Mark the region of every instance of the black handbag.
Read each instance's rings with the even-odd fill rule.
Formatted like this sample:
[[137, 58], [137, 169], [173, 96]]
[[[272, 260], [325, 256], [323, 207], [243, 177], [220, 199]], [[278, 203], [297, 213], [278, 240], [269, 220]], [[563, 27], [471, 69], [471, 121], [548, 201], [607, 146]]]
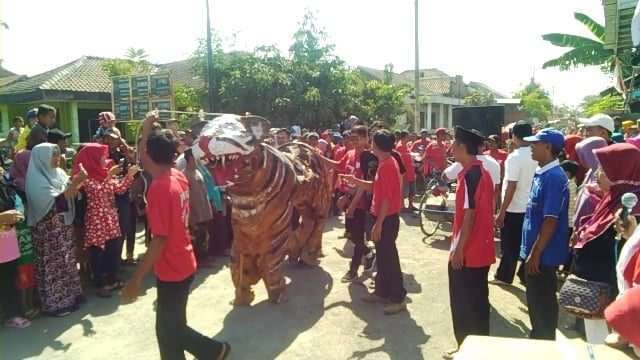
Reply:
[[606, 283], [587, 280], [574, 275], [569, 275], [559, 292], [558, 302], [567, 312], [577, 317], [587, 319], [592, 319], [603, 318], [604, 310], [613, 300], [614, 291], [611, 285]]

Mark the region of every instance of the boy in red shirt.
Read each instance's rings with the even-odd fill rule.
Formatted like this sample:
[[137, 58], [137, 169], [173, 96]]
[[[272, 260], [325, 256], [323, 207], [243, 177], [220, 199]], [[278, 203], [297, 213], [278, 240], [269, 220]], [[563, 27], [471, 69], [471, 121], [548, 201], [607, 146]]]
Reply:
[[[349, 240], [355, 245], [349, 270], [340, 281], [345, 282], [350, 282], [355, 280], [358, 275], [358, 269], [362, 261], [363, 256], [365, 258], [364, 271], [371, 271], [375, 262], [375, 255], [365, 243], [367, 203], [362, 189], [357, 188], [350, 186], [345, 182], [339, 181], [341, 184], [341, 191], [348, 201], [345, 218], [345, 230], [348, 235]], [[368, 144], [368, 130], [365, 126], [357, 125], [352, 128], [349, 141], [352, 145], [354, 149], [349, 150], [341, 160], [336, 170], [341, 174], [351, 175], [359, 179], [364, 179], [364, 175], [360, 160], [362, 154]]]
[[389, 302], [384, 307], [384, 314], [389, 315], [406, 310], [406, 291], [403, 285], [403, 278], [396, 244], [399, 228], [399, 213], [402, 207], [401, 186], [402, 182], [398, 163], [391, 155], [395, 140], [393, 134], [386, 130], [378, 130], [373, 137], [373, 153], [379, 162], [374, 182], [358, 179], [351, 175], [344, 175], [343, 178], [349, 183], [367, 192], [372, 192], [373, 196], [371, 207], [371, 212], [375, 220], [371, 233], [371, 238], [375, 245], [378, 271], [375, 280], [375, 291], [363, 298], [363, 301], [373, 303], [382, 303]]
[[[453, 236], [448, 267], [450, 304], [455, 337], [459, 347], [467, 335], [489, 335], [489, 327], [490, 311], [488, 285], [489, 266], [495, 262], [493, 223], [494, 196], [494, 186], [490, 176], [476, 157], [478, 150], [484, 139], [477, 131], [456, 127], [453, 149], [455, 159], [462, 164], [463, 169], [458, 175], [457, 182]], [[457, 351], [457, 349], [445, 353], [445, 358], [452, 358]]]
[[408, 149], [409, 133], [406, 131], [401, 131], [399, 141], [395, 149], [401, 156], [403, 164], [406, 170], [403, 179], [403, 197], [408, 198], [408, 207], [404, 209], [410, 212], [418, 210], [413, 206], [413, 197], [415, 196], [416, 188], [415, 179], [416, 181], [415, 169], [413, 165], [413, 159]]
[[144, 168], [154, 177], [147, 196], [147, 216], [153, 238], [142, 262], [122, 292], [123, 304], [133, 302], [138, 296], [143, 278], [153, 267], [157, 282], [156, 334], [162, 360], [186, 359], [183, 351], [187, 351], [199, 359], [225, 359], [230, 351], [229, 343], [221, 343], [205, 336], [188, 327], [186, 317], [186, 309], [190, 286], [193, 280], [196, 269], [196, 261], [188, 230], [189, 210], [189, 182], [182, 173], [172, 167], [175, 153], [175, 145], [162, 133], [151, 134], [152, 125], [158, 119], [155, 112], [147, 116], [144, 122], [140, 153]]
[[447, 130], [443, 128], [436, 129], [436, 141], [431, 143], [426, 147], [424, 155], [424, 173], [428, 175], [433, 172], [442, 173], [447, 166], [447, 154], [449, 147], [446, 143], [448, 136]]

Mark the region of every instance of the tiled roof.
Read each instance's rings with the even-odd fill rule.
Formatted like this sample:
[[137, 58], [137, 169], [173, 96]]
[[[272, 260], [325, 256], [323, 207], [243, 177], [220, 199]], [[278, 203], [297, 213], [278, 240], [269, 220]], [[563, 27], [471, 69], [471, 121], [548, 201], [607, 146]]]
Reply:
[[202, 89], [205, 87], [205, 83], [203, 79], [193, 73], [193, 65], [191, 60], [184, 60], [158, 65], [160, 72], [168, 72], [171, 74], [171, 78], [174, 84], [187, 86], [196, 89]]
[[77, 92], [98, 93], [111, 93], [111, 80], [108, 74], [103, 70], [102, 65], [107, 59], [98, 57], [84, 56], [84, 57], [59, 67], [37, 75], [29, 77], [0, 88], [0, 95], [13, 94], [28, 93], [39, 90], [51, 90]]

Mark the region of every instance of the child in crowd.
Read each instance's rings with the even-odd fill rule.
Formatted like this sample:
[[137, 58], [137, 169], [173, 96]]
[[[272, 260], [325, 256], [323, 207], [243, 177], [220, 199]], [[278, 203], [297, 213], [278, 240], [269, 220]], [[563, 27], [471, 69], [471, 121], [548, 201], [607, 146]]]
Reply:
[[408, 198], [408, 207], [404, 209], [410, 212], [419, 210], [413, 205], [413, 198], [416, 192], [416, 185], [415, 181], [416, 177], [415, 173], [415, 169], [413, 165], [413, 159], [409, 150], [409, 133], [406, 131], [401, 131], [399, 139], [395, 149], [401, 156], [403, 164], [406, 170], [403, 179], [403, 198]]
[[371, 208], [371, 212], [375, 220], [371, 233], [371, 239], [376, 245], [377, 266], [378, 270], [375, 281], [375, 291], [364, 297], [363, 301], [371, 303], [385, 303], [384, 312], [388, 316], [406, 310], [406, 291], [403, 284], [403, 278], [396, 244], [399, 228], [399, 213], [402, 207], [402, 179], [398, 162], [393, 158], [392, 153], [395, 141], [393, 134], [386, 130], [378, 130], [373, 137], [373, 153], [378, 160], [377, 172], [373, 181], [369, 181], [358, 179], [352, 175], [344, 175], [343, 179], [354, 186], [373, 194]]
[[194, 250], [198, 263], [199, 267], [207, 267], [211, 264], [206, 261], [209, 245], [209, 235], [208, 230], [209, 224], [213, 219], [211, 204], [208, 198], [203, 176], [198, 169], [196, 162], [191, 149], [187, 149], [184, 153], [186, 162], [186, 169], [183, 171], [189, 182], [189, 228], [193, 240]]
[[[358, 270], [362, 262], [363, 256], [365, 260], [364, 267], [365, 272], [372, 271], [375, 263], [375, 253], [365, 244], [367, 201], [364, 196], [363, 190], [348, 186], [339, 181], [341, 185], [342, 195], [339, 202], [341, 208], [346, 211], [345, 220], [345, 231], [349, 239], [355, 246], [349, 270], [342, 278], [341, 282], [350, 282], [355, 280], [358, 275]], [[364, 178], [363, 168], [360, 159], [362, 153], [368, 145], [368, 131], [365, 126], [357, 125], [352, 128], [349, 142], [353, 145], [353, 149], [349, 150], [340, 161], [337, 167], [337, 171], [342, 174], [352, 175], [360, 180]]]
[[16, 281], [18, 277], [18, 266], [21, 256], [15, 226], [18, 223], [24, 221], [24, 214], [18, 210], [20, 203], [19, 198], [11, 188], [3, 183], [0, 186], [0, 299], [0, 305], [6, 319], [4, 324], [6, 327], [19, 328], [25, 328], [30, 326], [30, 322], [19, 315], [18, 291]]

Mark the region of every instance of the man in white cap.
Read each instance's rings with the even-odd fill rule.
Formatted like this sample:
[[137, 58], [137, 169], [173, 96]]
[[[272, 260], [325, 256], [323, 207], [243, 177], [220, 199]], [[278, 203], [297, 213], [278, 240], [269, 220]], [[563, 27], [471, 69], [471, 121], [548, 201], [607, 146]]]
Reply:
[[600, 137], [606, 140], [610, 144], [612, 144], [611, 136], [615, 129], [614, 121], [609, 115], [603, 114], [597, 114], [587, 119], [580, 119], [580, 122], [585, 126], [585, 132], [587, 137]]

